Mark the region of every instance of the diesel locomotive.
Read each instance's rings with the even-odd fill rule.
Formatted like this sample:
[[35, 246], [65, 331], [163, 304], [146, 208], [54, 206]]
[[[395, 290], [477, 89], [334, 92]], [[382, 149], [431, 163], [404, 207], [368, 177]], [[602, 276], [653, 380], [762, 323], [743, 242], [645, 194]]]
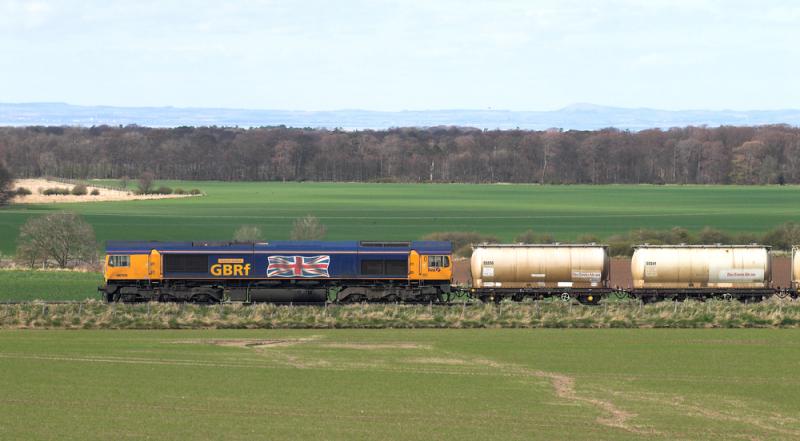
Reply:
[[236, 301], [249, 302], [324, 302], [330, 300], [345, 302], [378, 301], [438, 301], [450, 291], [452, 275], [452, 246], [450, 242], [424, 241], [405, 242], [353, 241], [330, 242], [314, 241], [281, 241], [258, 243], [201, 242], [131, 242], [111, 241], [106, 244], [105, 285], [99, 288], [107, 301], [181, 301], [204, 302]]

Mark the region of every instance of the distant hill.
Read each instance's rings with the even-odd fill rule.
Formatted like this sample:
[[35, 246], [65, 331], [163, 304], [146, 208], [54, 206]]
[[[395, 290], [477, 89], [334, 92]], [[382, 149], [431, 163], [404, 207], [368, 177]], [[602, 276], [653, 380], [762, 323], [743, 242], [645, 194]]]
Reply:
[[542, 130], [550, 128], [593, 130], [609, 127], [634, 130], [705, 125], [713, 127], [724, 125], [747, 125], [787, 124], [800, 127], [800, 109], [744, 111], [722, 110], [692, 110], [672, 111], [644, 108], [624, 108], [582, 104], [577, 104], [553, 111], [459, 110], [430, 110], [390, 112], [359, 110], [313, 111], [259, 110], [212, 108], [78, 106], [61, 103], [0, 103], [0, 126], [53, 125], [57, 126], [132, 125], [159, 127], [194, 126], [236, 126], [243, 127], [276, 126], [355, 129], [384, 129], [394, 127], [460, 126], [487, 129], [523, 129]]

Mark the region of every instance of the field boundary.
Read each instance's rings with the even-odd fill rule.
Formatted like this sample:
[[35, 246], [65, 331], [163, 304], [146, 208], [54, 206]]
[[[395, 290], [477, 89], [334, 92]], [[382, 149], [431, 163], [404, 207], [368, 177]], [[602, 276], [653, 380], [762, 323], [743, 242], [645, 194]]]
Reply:
[[236, 303], [211, 305], [143, 303], [139, 304], [109, 304], [95, 300], [65, 303], [29, 302], [13, 304], [0, 304], [0, 329], [290, 329], [361, 328], [370, 329], [393, 328], [451, 328], [458, 329], [481, 328], [800, 328], [800, 302], [787, 299], [772, 299], [761, 303], [747, 304], [723, 301], [694, 302], [665, 302], [646, 304], [636, 301], [605, 302], [599, 306], [586, 306], [556, 301], [547, 301], [524, 303], [431, 305], [369, 304], [302, 306], [266, 304], [249, 305]]

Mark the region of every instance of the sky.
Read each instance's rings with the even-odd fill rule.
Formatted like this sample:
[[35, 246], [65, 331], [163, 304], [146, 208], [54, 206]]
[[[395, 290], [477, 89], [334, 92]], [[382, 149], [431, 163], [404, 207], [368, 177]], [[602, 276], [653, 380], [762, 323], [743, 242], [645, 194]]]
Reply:
[[667, 109], [754, 110], [800, 108], [800, 1], [678, 0], [527, 0], [489, 1], [452, 0], [168, 1], [92, 1], [0, 0], [0, 102], [63, 102], [82, 105], [206, 107], [302, 110], [366, 109], [371, 110], [494, 109], [519, 110], [554, 110], [576, 103]]

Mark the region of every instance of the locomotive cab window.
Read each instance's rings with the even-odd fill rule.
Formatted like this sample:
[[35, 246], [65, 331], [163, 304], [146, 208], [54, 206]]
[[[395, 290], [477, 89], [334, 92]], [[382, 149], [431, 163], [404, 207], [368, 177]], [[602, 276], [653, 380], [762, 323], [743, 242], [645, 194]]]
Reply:
[[130, 264], [130, 256], [126, 255], [114, 255], [110, 256], [109, 255], [108, 264], [109, 267], [128, 267]]
[[450, 266], [449, 256], [428, 256], [428, 269], [441, 268], [445, 268]]

